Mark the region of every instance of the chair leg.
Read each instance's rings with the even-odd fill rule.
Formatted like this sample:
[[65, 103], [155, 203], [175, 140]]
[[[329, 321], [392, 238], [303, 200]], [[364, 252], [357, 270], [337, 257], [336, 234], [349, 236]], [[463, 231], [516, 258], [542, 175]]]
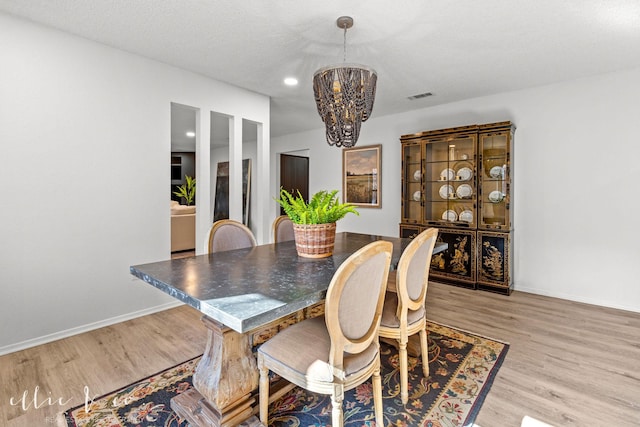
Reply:
[[399, 356], [400, 366], [401, 388], [401, 400], [404, 406], [408, 403], [408, 364], [407, 345], [407, 341], [399, 340]]
[[332, 427], [343, 427], [343, 415], [342, 406], [344, 390], [342, 384], [334, 384], [333, 388], [333, 392], [331, 396], [332, 408]]
[[428, 349], [427, 338], [428, 333], [425, 328], [420, 330], [421, 351], [422, 357], [423, 373], [426, 379], [429, 375], [429, 360]]
[[378, 366], [373, 373], [372, 381], [373, 387], [374, 407], [375, 415], [376, 427], [384, 427], [383, 414], [382, 386], [380, 372], [380, 365], [378, 362]]
[[268, 416], [269, 394], [269, 375], [268, 377], [269, 369], [264, 365], [264, 361], [261, 354], [258, 354], [258, 366], [260, 374], [259, 387], [259, 402], [260, 420], [263, 425], [268, 426]]

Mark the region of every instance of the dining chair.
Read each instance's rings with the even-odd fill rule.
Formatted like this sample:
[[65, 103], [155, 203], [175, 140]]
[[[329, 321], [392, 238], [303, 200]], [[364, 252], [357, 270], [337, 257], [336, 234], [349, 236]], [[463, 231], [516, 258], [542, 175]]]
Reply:
[[420, 337], [423, 373], [426, 378], [429, 374], [425, 301], [427, 292], [430, 263], [431, 258], [439, 230], [435, 228], [429, 228], [414, 238], [404, 251], [399, 261], [394, 284], [392, 278], [389, 282], [391, 286], [387, 289], [379, 333], [379, 337], [395, 339], [399, 345], [399, 354], [401, 385], [401, 397], [403, 405], [408, 402], [408, 366], [407, 345], [409, 336], [419, 333]]
[[259, 393], [260, 419], [263, 424], [268, 425], [269, 375], [270, 370], [295, 385], [315, 393], [331, 395], [332, 409], [332, 426], [337, 427], [343, 425], [342, 403], [344, 392], [354, 388], [372, 377], [376, 425], [382, 426], [382, 389], [380, 373], [380, 349], [378, 332], [393, 246], [391, 242], [377, 240], [358, 250], [345, 260], [335, 272], [327, 290], [324, 316], [306, 319], [279, 332], [258, 349], [258, 366], [260, 373]]
[[293, 225], [293, 223], [290, 218], [286, 215], [281, 215], [274, 220], [272, 227], [273, 231], [274, 243], [286, 241], [290, 241], [295, 239]]
[[228, 219], [223, 219], [213, 223], [209, 231], [205, 244], [205, 252], [210, 253], [257, 246], [257, 243], [251, 230], [243, 224], [237, 221]]

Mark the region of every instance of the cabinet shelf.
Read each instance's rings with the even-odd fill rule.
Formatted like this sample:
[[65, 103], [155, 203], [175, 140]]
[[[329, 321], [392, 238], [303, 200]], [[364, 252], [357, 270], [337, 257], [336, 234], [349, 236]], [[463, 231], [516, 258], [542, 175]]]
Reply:
[[424, 181], [428, 184], [440, 184], [445, 185], [443, 184], [454, 185], [459, 185], [466, 184], [470, 185], [473, 184], [473, 180], [469, 180], [465, 181], [461, 180], [449, 180], [451, 181], [443, 180], [427, 180], [429, 181]]
[[464, 228], [470, 228], [471, 224], [467, 222], [463, 221], [458, 221], [436, 220], [431, 220], [433, 221], [429, 221], [429, 225], [435, 225], [445, 227], [450, 227], [451, 225], [455, 225]]
[[427, 161], [424, 163], [429, 164], [453, 164], [459, 161], [465, 161], [463, 160], [456, 160], [448, 159], [444, 159], [442, 160], [435, 160]]

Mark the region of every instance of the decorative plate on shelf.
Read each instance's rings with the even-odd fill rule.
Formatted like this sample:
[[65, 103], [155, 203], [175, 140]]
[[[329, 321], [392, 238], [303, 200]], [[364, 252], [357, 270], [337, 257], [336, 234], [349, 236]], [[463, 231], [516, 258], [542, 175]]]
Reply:
[[467, 223], [472, 223], [473, 221], [473, 212], [467, 208], [460, 213], [459, 218], [462, 221], [469, 222]]
[[503, 173], [504, 171], [503, 167], [499, 166], [495, 166], [491, 168], [489, 173], [491, 178], [499, 178], [503, 177]]
[[504, 195], [501, 191], [497, 190], [495, 190], [491, 192], [488, 197], [489, 201], [496, 203], [500, 202], [504, 199]]
[[421, 177], [421, 172], [420, 170], [416, 170], [413, 175], [413, 179], [416, 181], [420, 181]]
[[421, 190], [420, 192], [419, 190], [414, 192], [412, 197], [414, 201], [420, 201], [421, 199]]
[[461, 167], [457, 172], [457, 177], [462, 181], [467, 181], [471, 179], [473, 175], [473, 171], [468, 167]]
[[445, 199], [449, 199], [454, 193], [455, 195], [454, 189], [452, 185], [442, 185], [439, 190], [439, 194], [441, 198]]
[[455, 211], [451, 210], [446, 210], [443, 214], [441, 219], [452, 222], [457, 220], [458, 217]]
[[455, 172], [453, 169], [449, 168], [442, 170], [440, 176], [440, 180], [442, 180], [453, 181], [455, 178]]
[[459, 198], [467, 198], [471, 197], [472, 193], [472, 187], [468, 184], [463, 184], [457, 187], [456, 194]]

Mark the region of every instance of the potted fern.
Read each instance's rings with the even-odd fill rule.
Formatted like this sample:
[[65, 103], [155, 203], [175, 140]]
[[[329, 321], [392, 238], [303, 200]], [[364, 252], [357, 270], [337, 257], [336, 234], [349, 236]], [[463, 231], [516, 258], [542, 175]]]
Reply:
[[284, 189], [280, 189], [280, 198], [276, 199], [293, 223], [296, 247], [299, 256], [311, 258], [321, 258], [331, 256], [333, 252], [335, 238], [336, 222], [345, 217], [349, 212], [359, 215], [354, 206], [348, 203], [340, 203], [337, 194], [337, 190], [329, 191], [323, 190], [315, 193], [307, 203], [298, 191], [298, 196], [294, 196]]

